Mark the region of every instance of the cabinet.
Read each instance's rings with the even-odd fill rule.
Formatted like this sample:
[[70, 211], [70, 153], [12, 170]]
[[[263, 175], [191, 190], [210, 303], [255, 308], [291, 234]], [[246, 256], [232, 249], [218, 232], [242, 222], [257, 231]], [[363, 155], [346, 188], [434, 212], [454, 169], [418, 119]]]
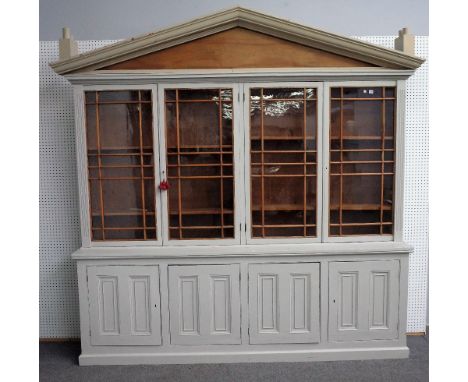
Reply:
[[402, 241], [405, 80], [424, 62], [416, 57], [237, 7], [177, 26], [121, 42], [52, 64], [57, 73], [66, 77], [74, 87], [80, 217], [82, 246], [73, 256], [78, 262], [82, 350], [80, 364], [296, 361], [408, 357], [405, 335], [408, 256], [412, 249]]
[[352, 341], [394, 339], [398, 337], [399, 291], [399, 263], [396, 259], [387, 261], [331, 262], [329, 269], [329, 335], [331, 341]]
[[169, 266], [169, 304], [171, 344], [240, 344], [240, 299], [239, 282], [240, 276], [238, 264], [223, 265]]
[[251, 344], [282, 343], [315, 343], [320, 341], [319, 278], [319, 264], [307, 263], [299, 264], [250, 264], [249, 269], [249, 336]]
[[160, 318], [160, 300], [158, 266], [89, 266], [87, 273], [88, 278], [90, 326], [91, 344], [96, 345], [161, 345]]

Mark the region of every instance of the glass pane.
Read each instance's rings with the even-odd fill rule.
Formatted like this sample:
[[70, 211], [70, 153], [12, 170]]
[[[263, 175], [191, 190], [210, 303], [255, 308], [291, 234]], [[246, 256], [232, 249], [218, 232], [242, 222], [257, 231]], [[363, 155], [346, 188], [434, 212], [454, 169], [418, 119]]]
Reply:
[[172, 89], [165, 92], [165, 106], [167, 149], [167, 174], [170, 187], [168, 191], [169, 207], [169, 237], [173, 240], [234, 238], [234, 230], [233, 214], [234, 208], [233, 155], [233, 134], [232, 89]]
[[250, 95], [251, 179], [251, 195], [252, 237], [316, 237], [316, 153], [317, 115], [316, 88], [253, 88]]
[[154, 190], [155, 186], [153, 152], [151, 91], [120, 91], [86, 92], [86, 120], [91, 222], [92, 240], [141, 240], [156, 239], [155, 196]]
[[332, 88], [330, 124], [330, 189], [329, 232], [330, 236], [365, 235], [380, 235], [392, 233], [393, 219], [392, 214], [394, 177], [393, 173], [394, 163], [394, 101], [394, 88], [373, 88]]

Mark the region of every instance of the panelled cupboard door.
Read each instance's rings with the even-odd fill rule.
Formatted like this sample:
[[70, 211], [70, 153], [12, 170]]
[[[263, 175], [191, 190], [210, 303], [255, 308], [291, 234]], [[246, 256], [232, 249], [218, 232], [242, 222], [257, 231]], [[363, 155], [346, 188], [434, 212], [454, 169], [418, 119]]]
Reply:
[[319, 324], [319, 263], [302, 263], [300, 264], [254, 264], [249, 266], [249, 331], [251, 344], [288, 343], [316, 343], [320, 341]]
[[382, 339], [394, 339], [398, 337], [398, 312], [399, 290], [399, 264], [398, 260], [380, 261], [342, 262], [331, 262], [329, 268], [329, 337], [331, 341], [377, 340]]
[[160, 314], [160, 303], [158, 266], [90, 266], [88, 270], [88, 287], [91, 323], [91, 345], [161, 345]]
[[240, 271], [238, 263], [228, 265], [169, 266], [169, 299], [171, 343], [181, 345], [222, 344], [241, 344], [240, 329], [240, 300], [239, 283]]

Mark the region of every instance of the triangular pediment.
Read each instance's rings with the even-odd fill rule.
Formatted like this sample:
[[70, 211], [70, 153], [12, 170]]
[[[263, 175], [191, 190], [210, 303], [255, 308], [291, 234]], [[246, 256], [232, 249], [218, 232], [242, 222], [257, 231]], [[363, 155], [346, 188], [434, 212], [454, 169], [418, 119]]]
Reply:
[[102, 68], [106, 70], [138, 70], [161, 69], [221, 69], [254, 68], [323, 67], [366, 67], [375, 65], [351, 58], [302, 45], [294, 42], [246, 29], [237, 27], [226, 31], [221, 32], [176, 46], [151, 53]]
[[328, 67], [379, 67], [397, 69], [415, 69], [423, 63], [422, 59], [394, 50], [385, 48], [361, 41], [308, 27], [243, 8], [234, 8], [166, 29], [120, 42], [51, 64], [52, 68], [59, 74], [66, 74], [99, 70], [180, 69], [249, 68]]

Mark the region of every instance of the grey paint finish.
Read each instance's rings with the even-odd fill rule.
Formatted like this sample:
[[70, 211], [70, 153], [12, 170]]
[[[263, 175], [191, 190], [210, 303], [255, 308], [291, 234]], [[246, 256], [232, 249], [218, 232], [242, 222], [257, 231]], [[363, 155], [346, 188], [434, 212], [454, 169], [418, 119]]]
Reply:
[[394, 339], [398, 338], [399, 284], [399, 272], [400, 266], [398, 260], [385, 260], [387, 261], [331, 262], [329, 266], [329, 340], [334, 341], [352, 341], [373, 340]]
[[414, 35], [428, 35], [428, 0], [383, 0], [379, 1], [359, 0], [350, 1], [344, 0], [316, 0], [312, 1], [302, 0], [289, 1], [285, 0], [261, 0], [257, 1], [235, 0], [202, 0], [195, 2], [188, 0], [182, 0], [169, 2], [162, 0], [135, 0], [131, 2], [124, 0], [104, 0], [96, 1], [90, 0], [72, 1], [40, 0], [40, 40], [58, 40], [63, 26], [69, 26], [76, 40], [122, 39], [160, 29], [238, 5], [314, 27], [346, 35], [396, 35], [400, 27], [407, 26]]
[[135, 266], [93, 266], [88, 268], [88, 292], [91, 340], [91, 345], [161, 345], [159, 280], [158, 273], [158, 266]]

